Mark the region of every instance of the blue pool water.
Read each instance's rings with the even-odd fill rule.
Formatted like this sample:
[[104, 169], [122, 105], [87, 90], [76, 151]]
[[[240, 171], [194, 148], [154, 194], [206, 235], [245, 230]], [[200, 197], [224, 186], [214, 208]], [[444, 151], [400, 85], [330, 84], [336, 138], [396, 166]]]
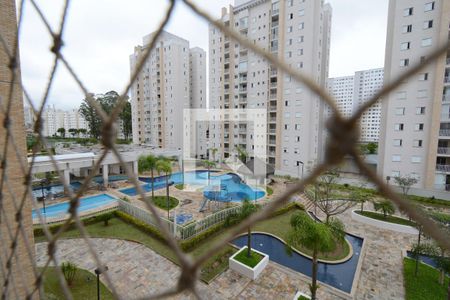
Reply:
[[[348, 261], [338, 264], [334, 264], [318, 263], [318, 280], [350, 294], [363, 242], [364, 239], [346, 234], [346, 239], [352, 246], [354, 252], [352, 257]], [[290, 257], [286, 252], [285, 244], [278, 239], [266, 234], [256, 233], [252, 233], [252, 247], [257, 250], [269, 255], [270, 260], [296, 271], [311, 277], [312, 271], [312, 260], [295, 252]], [[247, 236], [243, 235], [233, 240], [231, 243], [240, 248], [247, 244]]]
[[[241, 201], [245, 199], [256, 200], [264, 196], [265, 192], [259, 189], [254, 189], [244, 183], [238, 175], [231, 173], [220, 175], [215, 175], [215, 172], [210, 172], [210, 179], [208, 182], [208, 171], [203, 170], [203, 171], [184, 172], [184, 183], [187, 184], [205, 187], [204, 196], [211, 200], [226, 201]], [[166, 176], [154, 177], [154, 188], [155, 190], [163, 188], [166, 186]], [[169, 184], [179, 184], [183, 182], [183, 173], [173, 173], [169, 178]], [[147, 192], [151, 192], [151, 178], [146, 177], [138, 179], [147, 183], [141, 186]], [[127, 188], [119, 190], [119, 191], [130, 196], [134, 196], [138, 194], [135, 188]]]
[[[62, 193], [64, 193], [64, 186], [61, 184], [55, 184], [57, 185], [52, 185], [44, 187], [44, 195], [46, 196], [50, 193], [54, 195]], [[42, 195], [42, 188], [40, 187], [37, 187], [33, 188], [32, 193], [34, 198], [41, 197]], [[78, 190], [81, 186], [81, 182], [74, 182], [70, 183], [70, 185], [73, 190], [74, 191]]]
[[[107, 205], [111, 204], [111, 203], [116, 201], [116, 199], [106, 194], [101, 194], [97, 195], [83, 198], [81, 198], [79, 203], [78, 212], [82, 212], [83, 211], [101, 207]], [[50, 217], [55, 217], [60, 215], [64, 215], [68, 211], [69, 207], [69, 202], [65, 202], [61, 203], [55, 204], [46, 207], [46, 212], [45, 216]], [[38, 216], [36, 210], [32, 210], [32, 218], [37, 218]], [[40, 209], [41, 214], [43, 214], [43, 208]]]
[[[108, 177], [108, 181], [111, 182], [125, 180], [129, 179], [128, 178], [128, 176], [124, 175], [109, 175]], [[103, 184], [103, 176], [101, 175], [97, 176], [95, 176], [92, 180], [97, 183], [102, 184]]]

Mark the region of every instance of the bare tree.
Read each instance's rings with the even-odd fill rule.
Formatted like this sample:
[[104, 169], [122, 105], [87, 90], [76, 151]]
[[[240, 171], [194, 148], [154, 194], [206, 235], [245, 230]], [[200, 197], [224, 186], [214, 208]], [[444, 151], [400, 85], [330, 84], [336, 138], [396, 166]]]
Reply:
[[330, 170], [318, 178], [314, 185], [314, 195], [312, 201], [316, 207], [320, 209], [326, 216], [326, 223], [330, 222], [329, 221], [330, 217], [341, 214], [347, 210], [355, 205], [357, 203], [350, 197], [336, 197], [336, 188], [337, 180], [339, 176], [338, 172], [334, 170]]
[[416, 184], [418, 181], [418, 179], [414, 177], [407, 175], [409, 176], [398, 176], [394, 177], [396, 184], [402, 188], [403, 195], [406, 196], [407, 196], [410, 189], [412, 185]]

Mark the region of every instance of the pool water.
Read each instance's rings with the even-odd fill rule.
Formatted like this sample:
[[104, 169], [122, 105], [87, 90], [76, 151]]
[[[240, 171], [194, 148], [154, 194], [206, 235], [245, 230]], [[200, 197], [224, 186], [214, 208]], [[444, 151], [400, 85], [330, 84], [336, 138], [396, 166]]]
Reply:
[[[318, 263], [318, 280], [330, 285], [345, 292], [350, 293], [359, 259], [363, 241], [361, 238], [346, 234], [346, 239], [352, 246], [354, 252], [352, 257], [345, 262], [337, 264]], [[295, 252], [291, 256], [286, 253], [286, 247], [284, 243], [278, 239], [270, 235], [259, 233], [253, 233], [251, 242], [253, 248], [269, 255], [269, 260], [277, 263], [308, 276], [311, 277], [312, 273], [312, 261], [308, 258]], [[240, 248], [247, 245], [247, 235], [243, 235], [233, 240], [231, 243]]]
[[[199, 186], [205, 188], [203, 193], [206, 198], [219, 201], [242, 201], [246, 199], [251, 200], [256, 200], [263, 197], [266, 193], [262, 190], [253, 188], [244, 183], [237, 174], [231, 173], [219, 175], [215, 175], [216, 172], [209, 172], [210, 178], [208, 181], [208, 171], [193, 171], [184, 173], [184, 183], [186, 184]], [[154, 188], [155, 190], [163, 188], [166, 186], [166, 176], [154, 177]], [[178, 184], [183, 183], [183, 173], [179, 172], [169, 176], [169, 184]], [[141, 186], [147, 192], [151, 192], [151, 178], [145, 177], [141, 177], [139, 180], [147, 183]], [[134, 196], [138, 194], [135, 188], [127, 188], [119, 190], [119, 191], [130, 196]]]
[[[116, 202], [117, 199], [113, 197], [106, 194], [100, 194], [98, 195], [82, 198], [80, 200], [79, 206], [77, 210], [78, 212], [82, 212], [88, 210], [102, 207], [110, 204]], [[63, 203], [53, 204], [55, 205], [46, 206], [46, 210], [45, 217], [52, 217], [63, 216], [67, 213], [70, 206], [68, 201]], [[32, 218], [37, 218], [38, 216], [36, 210], [32, 210]], [[43, 208], [40, 208], [40, 212], [44, 215], [44, 211]]]
[[[46, 186], [43, 188], [44, 192], [44, 196], [47, 197], [47, 195], [51, 193], [51, 194], [55, 195], [59, 194], [64, 193], [64, 186], [61, 184], [58, 184], [54, 185]], [[40, 187], [34, 187], [32, 191], [32, 194], [34, 198], [41, 197], [42, 195], [42, 188]], [[73, 191], [74, 191], [78, 190], [81, 186], [81, 182], [73, 182], [69, 184]]]
[[[110, 182], [126, 180], [128, 179], [128, 176], [126, 175], [109, 175], [108, 178], [108, 182]], [[103, 184], [104, 180], [102, 175], [98, 175], [100, 176], [94, 176], [92, 180], [97, 183], [99, 184]]]

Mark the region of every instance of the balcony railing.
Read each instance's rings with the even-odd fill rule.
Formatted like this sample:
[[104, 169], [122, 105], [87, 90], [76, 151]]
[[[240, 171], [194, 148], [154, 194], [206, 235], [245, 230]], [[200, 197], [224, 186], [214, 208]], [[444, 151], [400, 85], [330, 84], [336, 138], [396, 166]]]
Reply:
[[442, 101], [445, 102], [450, 102], [450, 95], [443, 95]]
[[277, 82], [271, 82], [270, 84], [270, 88], [277, 88]]
[[276, 117], [269, 117], [269, 122], [276, 122]]
[[446, 172], [450, 172], [450, 165], [446, 165], [438, 164], [436, 165], [436, 169], [437, 171]]
[[444, 77], [444, 82], [446, 83], [450, 83], [450, 77]]
[[277, 70], [275, 69], [270, 71], [270, 75], [271, 77], [276, 76], [277, 76]]
[[440, 130], [439, 131], [439, 136], [450, 136], [450, 129], [442, 129]]
[[276, 143], [276, 139], [269, 139], [268, 142], [269, 145], [275, 145]]
[[444, 147], [438, 147], [437, 152], [439, 154], [441, 154], [450, 155], [450, 148]]

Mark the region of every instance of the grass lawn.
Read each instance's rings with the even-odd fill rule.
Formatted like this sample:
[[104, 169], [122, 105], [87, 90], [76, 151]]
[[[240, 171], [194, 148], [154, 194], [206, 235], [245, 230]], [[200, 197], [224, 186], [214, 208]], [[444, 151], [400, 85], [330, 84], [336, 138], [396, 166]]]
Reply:
[[[281, 238], [286, 241], [288, 233], [291, 227], [290, 224], [290, 217], [298, 210], [291, 210], [289, 212], [264, 221], [259, 223], [252, 227], [252, 231], [261, 231], [273, 234]], [[345, 258], [349, 254], [350, 248], [348, 241], [344, 243], [336, 246], [335, 251], [328, 253], [322, 254], [321, 252], [319, 255], [319, 259], [330, 260], [339, 260]], [[301, 252], [310, 256], [312, 256], [312, 252], [304, 247], [296, 249]]]
[[[96, 278], [95, 274], [83, 269], [78, 269], [78, 270], [75, 276], [75, 279], [71, 287], [69, 287], [71, 292], [74, 299], [97, 299], [97, 287]], [[48, 299], [65, 299], [65, 297], [60, 286], [55, 267], [48, 267], [44, 274], [44, 291]], [[100, 295], [101, 299], [114, 299], [112, 294], [104, 284], [100, 282]], [[43, 270], [39, 267], [39, 271]]]
[[250, 267], [250, 268], [254, 268], [263, 258], [264, 257], [260, 254], [252, 250], [251, 249], [250, 257], [247, 256], [247, 249], [242, 249], [234, 258], [235, 260], [240, 262]]
[[415, 265], [415, 261], [408, 258], [404, 258], [404, 282], [407, 300], [424, 300], [433, 299], [437, 300], [441, 299], [443, 300], [447, 299], [447, 288], [449, 284], [449, 278], [447, 275], [443, 286], [438, 283], [439, 274], [439, 270], [436, 269], [422, 263], [419, 263], [418, 277], [414, 277]]
[[357, 214], [365, 216], [374, 219], [392, 223], [401, 225], [405, 225], [414, 227], [415, 223], [406, 219], [394, 216], [391, 216], [387, 215], [385, 219], [384, 215], [381, 213], [379, 213], [367, 211], [360, 212], [362, 211], [355, 211]]
[[[167, 210], [167, 197], [165, 196], [155, 196], [153, 200], [153, 203], [158, 207], [162, 209]], [[179, 204], [179, 200], [177, 198], [170, 196], [169, 199], [169, 210], [174, 208]]]
[[269, 196], [273, 194], [273, 189], [271, 187], [267, 186], [266, 189], [267, 195]]

